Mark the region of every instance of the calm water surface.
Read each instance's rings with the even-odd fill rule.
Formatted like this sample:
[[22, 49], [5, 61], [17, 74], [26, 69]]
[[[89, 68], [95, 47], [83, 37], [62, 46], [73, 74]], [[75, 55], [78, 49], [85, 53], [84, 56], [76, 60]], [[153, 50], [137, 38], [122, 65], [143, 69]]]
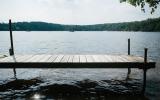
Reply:
[[[118, 54], [126, 54], [127, 52], [127, 39], [130, 38], [131, 40], [131, 54], [143, 55], [144, 47], [149, 48], [149, 56], [155, 58], [159, 58], [160, 56], [160, 32], [109, 32], [103, 31], [105, 32], [13, 32], [14, 43], [15, 51], [16, 54]], [[8, 50], [10, 46], [9, 32], [0, 32], [0, 53], [3, 54], [8, 54]]]
[[[155, 61], [159, 61], [160, 57], [160, 32], [110, 32], [104, 31], [102, 32], [13, 32], [15, 54], [127, 54], [127, 39], [130, 38], [131, 40], [131, 54], [143, 56], [144, 52], [144, 48], [149, 48], [148, 56]], [[17, 69], [17, 79], [30, 79], [37, 78], [43, 80], [43, 84], [38, 85], [30, 87], [32, 90], [26, 89], [20, 92], [28, 91], [32, 91], [38, 89], [40, 85], [44, 85], [48, 86], [48, 84], [71, 84], [74, 82], [80, 81], [88, 79], [101, 83], [102, 80], [124, 80], [126, 77], [127, 69], [35, 69]], [[158, 64], [157, 68], [149, 71], [148, 75], [147, 94], [148, 97], [153, 99], [158, 98], [157, 95], [159, 95], [160, 89], [155, 87], [159, 86], [158, 84], [160, 83], [158, 75], [160, 75], [160, 69]], [[3, 54], [8, 55], [8, 50], [10, 47], [10, 43], [9, 32], [0, 32], [0, 54], [3, 55]], [[0, 83], [3, 84], [7, 82], [12, 81], [14, 76], [11, 69], [0, 69]], [[142, 76], [142, 72], [138, 70], [132, 70], [131, 79], [131, 83], [137, 80], [141, 83]], [[13, 91], [8, 90], [4, 92], [0, 92], [0, 97], [4, 97], [10, 95], [12, 96]], [[15, 91], [14, 95], [20, 93]], [[23, 92], [21, 95], [22, 96]]]

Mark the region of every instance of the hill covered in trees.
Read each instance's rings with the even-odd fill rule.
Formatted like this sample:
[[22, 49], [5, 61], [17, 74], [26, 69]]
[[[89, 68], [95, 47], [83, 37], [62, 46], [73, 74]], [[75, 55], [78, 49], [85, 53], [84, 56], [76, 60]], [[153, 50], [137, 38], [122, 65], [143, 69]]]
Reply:
[[[68, 25], [58, 24], [42, 22], [21, 22], [13, 23], [12, 26], [13, 31], [147, 31], [145, 32], [154, 31], [159, 31], [160, 33], [160, 18], [155, 18], [153, 19], [149, 19], [142, 21], [129, 22], [119, 23], [107, 23], [103, 24], [87, 25]], [[0, 23], [0, 31], [8, 31], [9, 29], [8, 23]]]

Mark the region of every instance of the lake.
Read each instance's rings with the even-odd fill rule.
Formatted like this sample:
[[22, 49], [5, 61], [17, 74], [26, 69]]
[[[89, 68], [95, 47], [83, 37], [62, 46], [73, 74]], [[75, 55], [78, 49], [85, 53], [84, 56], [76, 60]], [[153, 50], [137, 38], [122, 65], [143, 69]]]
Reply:
[[[20, 31], [14, 31], [13, 34], [15, 54], [127, 54], [128, 47], [128, 38], [132, 39], [131, 40], [131, 54], [135, 55], [144, 56], [144, 48], [148, 48], [148, 56], [152, 59], [157, 62], [160, 60], [160, 32], [113, 32], [109, 31], [95, 32], [71, 32], [43, 31], [28, 32]], [[17, 69], [17, 78], [20, 79], [30, 80], [34, 79], [38, 79], [44, 82], [41, 82], [37, 85], [33, 85], [30, 87], [25, 89], [13, 91], [9, 90], [5, 90], [5, 92], [0, 92], [0, 97], [6, 97], [10, 98], [14, 96], [17, 97], [26, 97], [26, 90], [33, 94], [38, 92], [40, 87], [44, 87], [53, 86], [53, 84], [72, 84], [78, 82], [82, 82], [87, 80], [96, 82], [98, 86], [102, 86], [107, 87], [107, 85], [110, 87], [116, 87], [112, 84], [104, 83], [104, 80], [108, 80], [112, 81], [117, 82], [117, 80], [122, 80], [120, 83], [126, 78], [127, 69], [35, 69], [37, 70], [29, 69]], [[147, 90], [146, 95], [147, 93], [147, 98], [158, 98], [157, 95], [159, 95], [160, 89], [158, 88], [160, 80], [158, 76], [160, 71], [159, 65], [157, 65], [157, 68], [150, 71], [148, 71]], [[0, 31], [0, 55], [8, 55], [8, 51], [10, 47], [10, 41], [9, 32]], [[13, 77], [13, 73], [11, 69], [0, 69], [0, 83], [3, 84], [14, 81]], [[142, 81], [142, 71], [136, 70], [132, 70], [130, 83], [134, 84], [138, 84], [137, 88], [141, 88], [139, 85]], [[119, 87], [122, 92], [127, 91], [131, 92], [131, 90], [121, 84]], [[28, 97], [30, 98], [33, 95], [29, 95]], [[112, 88], [114, 91], [117, 90]], [[46, 94], [43, 97], [45, 98]]]
[[[14, 43], [15, 53], [18, 54], [126, 54], [128, 49], [127, 44], [127, 39], [130, 38], [131, 40], [131, 54], [142, 55], [143, 57], [144, 48], [148, 48], [149, 50], [149, 56], [154, 58], [159, 58], [160, 56], [160, 32], [105, 32], [107, 31], [99, 32], [56, 32], [50, 31], [52, 32], [13, 32]], [[8, 50], [10, 47], [10, 41], [9, 32], [0, 32], [0, 53], [3, 54], [8, 54]]]

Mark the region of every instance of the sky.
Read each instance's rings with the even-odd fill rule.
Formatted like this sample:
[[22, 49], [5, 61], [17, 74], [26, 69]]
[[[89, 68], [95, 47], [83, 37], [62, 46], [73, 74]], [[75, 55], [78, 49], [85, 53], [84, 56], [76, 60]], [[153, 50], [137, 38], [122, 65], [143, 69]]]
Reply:
[[17, 22], [28, 21], [26, 22], [35, 21], [40, 21], [53, 23], [66, 24], [77, 24], [81, 25], [85, 24], [93, 24], [110, 23], [127, 22], [134, 21], [138, 21], [150, 18], [153, 18], [160, 17], [160, 4], [154, 14], [150, 14], [150, 10], [147, 6], [146, 9], [146, 13], [142, 12], [140, 8], [141, 7], [135, 7], [127, 3], [120, 3], [120, 0], [0, 0], [0, 22], [8, 22], [9, 19], [12, 19], [13, 22]]

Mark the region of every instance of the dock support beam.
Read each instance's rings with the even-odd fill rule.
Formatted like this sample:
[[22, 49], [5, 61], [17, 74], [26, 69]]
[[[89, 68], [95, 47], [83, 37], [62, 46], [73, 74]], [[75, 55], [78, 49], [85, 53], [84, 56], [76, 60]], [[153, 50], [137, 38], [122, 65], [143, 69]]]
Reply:
[[[128, 40], [128, 55], [130, 55], [130, 37]], [[128, 68], [128, 72], [127, 77], [128, 79], [131, 72], [131, 68]]]
[[142, 93], [145, 94], [146, 84], [146, 74], [147, 70], [146, 66], [147, 62], [147, 53], [148, 49], [146, 47], [144, 50], [144, 62], [143, 75], [143, 86]]
[[14, 51], [13, 40], [12, 31], [12, 27], [11, 23], [12, 25], [11, 20], [10, 18], [9, 22], [9, 26], [10, 36], [11, 48], [10, 47], [9, 52], [11, 56], [14, 55]]
[[[10, 18], [9, 22], [9, 26], [10, 36], [11, 48], [10, 47], [9, 52], [10, 56], [13, 56], [14, 57], [14, 50], [13, 41], [12, 28], [12, 23]], [[16, 70], [17, 69], [13, 68], [14, 76], [15, 79], [17, 79], [16, 76]], [[16, 58], [14, 58], [14, 59], [15, 59]]]

